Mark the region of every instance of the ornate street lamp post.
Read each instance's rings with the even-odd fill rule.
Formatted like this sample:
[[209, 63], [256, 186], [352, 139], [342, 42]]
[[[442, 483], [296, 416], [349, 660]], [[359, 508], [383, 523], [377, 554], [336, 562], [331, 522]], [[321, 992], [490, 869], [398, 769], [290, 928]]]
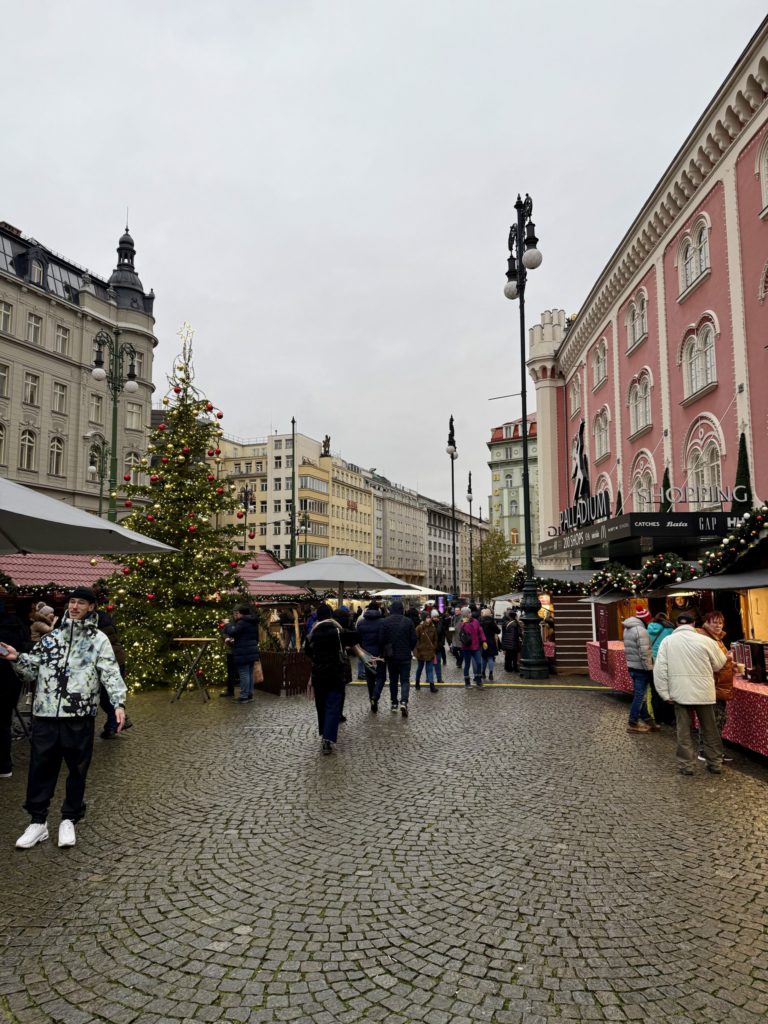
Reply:
[[252, 508], [255, 495], [254, 489], [247, 485], [240, 489], [239, 498], [244, 510], [243, 523], [243, 550], [247, 552], [248, 522], [248, 515]]
[[293, 416], [291, 420], [292, 434], [292, 454], [291, 458], [292, 470], [292, 489], [290, 523], [291, 540], [290, 549], [290, 565], [295, 567], [296, 561], [296, 541], [297, 537], [296, 514], [296, 504], [297, 500], [296, 483], [296, 420]]
[[[135, 393], [139, 387], [136, 377], [135, 363], [137, 352], [131, 343], [119, 343], [119, 330], [115, 330], [115, 338], [103, 330], [99, 330], [94, 339], [97, 349], [91, 374], [95, 381], [105, 381], [112, 394], [112, 418], [111, 433], [108, 518], [111, 522], [116, 522], [117, 453], [118, 405], [120, 393], [124, 390], [128, 393]], [[104, 349], [108, 351], [108, 362], [105, 370]], [[127, 373], [125, 369], [126, 360], [128, 364]]]
[[[107, 469], [107, 459], [110, 453], [110, 446], [101, 438], [91, 445], [91, 452], [95, 450], [98, 460], [94, 463], [89, 461], [87, 473], [92, 477], [98, 477], [99, 485], [98, 515], [101, 519], [103, 512], [103, 497], [104, 485]], [[89, 439], [95, 437], [95, 434], [90, 432], [84, 436]]]
[[455, 497], [454, 468], [454, 463], [458, 456], [455, 437], [454, 426], [454, 418], [451, 414], [449, 421], [449, 431], [446, 451], [451, 461], [451, 494], [452, 524], [452, 553], [453, 591], [454, 600], [458, 600], [459, 596], [457, 577], [456, 534]]
[[525, 678], [547, 678], [549, 674], [547, 661], [545, 657], [538, 613], [540, 604], [534, 579], [531, 528], [531, 510], [528, 453], [527, 397], [526, 388], [527, 371], [526, 362], [525, 290], [528, 270], [539, 268], [543, 258], [537, 247], [535, 224], [531, 221], [532, 201], [527, 193], [524, 201], [519, 194], [515, 205], [517, 220], [510, 228], [508, 247], [510, 252], [504, 295], [511, 300], [520, 299], [520, 348], [524, 515], [525, 577], [521, 607], [523, 628], [520, 675]]
[[474, 600], [474, 586], [473, 563], [473, 533], [472, 510], [473, 495], [472, 490], [472, 474], [470, 470], [468, 477], [468, 481], [467, 500], [469, 504], [469, 533], [470, 555], [470, 601]]
[[480, 535], [479, 540], [479, 551], [480, 587], [480, 600], [482, 604], [484, 596], [484, 574], [483, 551], [483, 537], [482, 526], [483, 522], [482, 513], [482, 507], [478, 506], [478, 519]]

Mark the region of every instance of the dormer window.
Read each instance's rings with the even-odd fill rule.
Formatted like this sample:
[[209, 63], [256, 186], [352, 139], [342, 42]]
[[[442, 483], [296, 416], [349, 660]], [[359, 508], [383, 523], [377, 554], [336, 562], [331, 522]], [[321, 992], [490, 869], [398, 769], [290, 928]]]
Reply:
[[43, 266], [41, 262], [37, 260], [32, 260], [30, 268], [30, 283], [37, 285], [42, 286], [43, 282]]

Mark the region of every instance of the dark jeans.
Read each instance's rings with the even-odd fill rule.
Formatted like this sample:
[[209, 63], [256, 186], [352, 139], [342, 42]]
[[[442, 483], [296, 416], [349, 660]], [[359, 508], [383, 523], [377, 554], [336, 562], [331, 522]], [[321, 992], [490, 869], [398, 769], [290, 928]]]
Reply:
[[365, 669], [365, 674], [370, 700], [379, 701], [386, 682], [386, 665], [384, 661], [377, 662], [374, 670]]
[[328, 688], [322, 682], [318, 685], [313, 682], [314, 696], [318, 720], [318, 730], [321, 737], [335, 743], [337, 740], [339, 723], [343, 706], [345, 692], [344, 688]]
[[76, 822], [83, 818], [86, 808], [84, 797], [86, 778], [93, 750], [95, 718], [90, 716], [77, 718], [48, 718], [35, 716], [32, 723], [31, 740], [31, 751], [25, 808], [30, 815], [33, 823], [44, 823], [47, 819], [49, 805], [55, 790], [62, 762], [66, 764], [68, 771], [65, 796], [61, 810], [62, 818]]
[[474, 675], [474, 680], [477, 684], [481, 681], [482, 665], [482, 651], [478, 649], [477, 651], [467, 650], [463, 650], [463, 670], [465, 685], [469, 682], [470, 665], [472, 666]]
[[12, 724], [14, 711], [21, 691], [21, 681], [13, 672], [13, 676], [0, 680], [0, 774], [6, 774], [12, 771], [11, 747], [12, 739]]
[[400, 688], [400, 702], [407, 705], [410, 691], [410, 678], [411, 658], [407, 660], [393, 659], [387, 659], [386, 665], [388, 669], [391, 701], [394, 706], [398, 703], [398, 683]]
[[518, 649], [511, 650], [507, 648], [504, 652], [504, 670], [507, 672], [518, 672]]
[[647, 722], [651, 721], [646, 701], [648, 689], [653, 679], [653, 673], [649, 670], [639, 670], [630, 668], [629, 673], [633, 682], [634, 692], [629, 714], [630, 723], [635, 724], [639, 721]]
[[105, 712], [107, 717], [104, 726], [104, 732], [117, 733], [117, 723], [115, 709], [110, 700], [105, 687], [100, 686], [99, 701], [101, 709]]

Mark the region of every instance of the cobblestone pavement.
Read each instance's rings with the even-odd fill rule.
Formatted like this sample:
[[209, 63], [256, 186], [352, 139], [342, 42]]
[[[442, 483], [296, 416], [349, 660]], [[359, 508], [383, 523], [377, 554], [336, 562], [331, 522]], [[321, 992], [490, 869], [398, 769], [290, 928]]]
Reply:
[[19, 808], [25, 780], [23, 743], [13, 780], [0, 780], [1, 932], [0, 1021], [143, 1024], [215, 1021], [424, 1024], [544, 1024], [551, 1021], [664, 1021], [670, 1024], [763, 1024], [768, 1017], [768, 769], [741, 755], [722, 777], [676, 775], [672, 734], [626, 735], [626, 705], [605, 692], [546, 689], [451, 690], [414, 694], [411, 717], [369, 713], [364, 687], [354, 687], [336, 755], [321, 758], [309, 702], [258, 695], [251, 706], [215, 699], [207, 707], [192, 693], [173, 706], [164, 693], [141, 696], [131, 703], [136, 727], [122, 738], [98, 744], [89, 782], [89, 810], [74, 849], [59, 850], [52, 840], [26, 852], [12, 848], [27, 819]]

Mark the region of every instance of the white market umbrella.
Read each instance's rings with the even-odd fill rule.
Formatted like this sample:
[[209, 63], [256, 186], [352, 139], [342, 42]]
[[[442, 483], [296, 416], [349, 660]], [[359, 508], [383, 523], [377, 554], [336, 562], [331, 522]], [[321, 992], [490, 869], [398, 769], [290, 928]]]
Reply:
[[79, 554], [128, 554], [146, 552], [172, 552], [176, 549], [43, 494], [0, 477], [0, 553]]
[[319, 590], [334, 588], [338, 591], [339, 603], [343, 601], [344, 589], [358, 588], [376, 592], [389, 588], [397, 587], [399, 593], [406, 592], [412, 593], [421, 589], [415, 585], [406, 583], [383, 571], [351, 556], [341, 555], [335, 555], [312, 561], [260, 577], [259, 583], [270, 582], [304, 586]]
[[414, 585], [409, 585], [405, 588], [401, 587], [377, 591], [377, 597], [385, 597], [406, 596], [417, 597], [422, 596], [426, 597], [433, 596], [447, 596], [447, 592]]

